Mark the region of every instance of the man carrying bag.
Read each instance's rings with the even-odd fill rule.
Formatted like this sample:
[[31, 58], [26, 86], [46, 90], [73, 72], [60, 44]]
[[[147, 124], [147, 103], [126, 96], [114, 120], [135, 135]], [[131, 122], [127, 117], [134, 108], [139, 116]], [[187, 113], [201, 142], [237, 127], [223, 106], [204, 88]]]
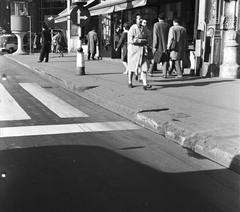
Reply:
[[[163, 77], [166, 78], [167, 78], [167, 66], [168, 60], [167, 43], [169, 28], [170, 28], [169, 24], [165, 22], [165, 15], [164, 13], [160, 13], [159, 15], [158, 22], [154, 24], [153, 31], [153, 52], [154, 60], [157, 64], [158, 63], [162, 62], [163, 72]], [[150, 73], [151, 75], [154, 73]]]

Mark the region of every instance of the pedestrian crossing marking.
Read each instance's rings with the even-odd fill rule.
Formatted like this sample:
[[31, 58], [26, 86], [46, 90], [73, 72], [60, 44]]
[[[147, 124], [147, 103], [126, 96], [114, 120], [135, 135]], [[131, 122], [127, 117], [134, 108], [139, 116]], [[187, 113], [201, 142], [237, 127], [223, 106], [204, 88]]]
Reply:
[[33, 136], [45, 135], [64, 134], [78, 133], [91, 132], [100, 132], [113, 131], [130, 130], [134, 130], [141, 129], [141, 127], [135, 124], [128, 121], [121, 121], [117, 122], [107, 122], [85, 123], [68, 124], [54, 125], [48, 125], [28, 126], [8, 127], [0, 128], [0, 138], [12, 137]]
[[86, 114], [74, 107], [62, 100], [53, 94], [49, 92], [37, 84], [35, 83], [19, 83], [20, 86], [37, 99], [43, 104], [50, 109], [50, 110], [61, 118], [65, 118], [84, 117], [88, 117], [88, 115]]
[[20, 120], [27, 120], [31, 119], [28, 115], [15, 100], [9, 93], [1, 83], [0, 84], [0, 121]]

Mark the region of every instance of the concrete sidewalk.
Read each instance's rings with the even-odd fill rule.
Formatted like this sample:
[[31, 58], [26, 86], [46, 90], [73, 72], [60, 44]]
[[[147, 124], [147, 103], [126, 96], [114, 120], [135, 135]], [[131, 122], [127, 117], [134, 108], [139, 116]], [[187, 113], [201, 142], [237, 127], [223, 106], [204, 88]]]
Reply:
[[85, 68], [86, 75], [76, 76], [76, 55], [68, 53], [62, 59], [55, 54], [50, 54], [50, 58], [49, 63], [37, 63], [39, 54], [29, 55], [4, 55], [10, 59], [16, 61], [56, 83], [68, 89], [76, 94], [139, 124], [149, 129], [166, 137], [171, 140], [235, 171], [240, 173], [240, 80], [234, 80], [215, 78], [209, 78], [191, 77], [186, 75], [183, 79], [176, 79], [173, 75], [167, 79], [163, 79], [160, 71], [155, 73], [153, 77], [148, 77], [148, 82], [153, 86], [151, 90], [144, 91], [141, 83], [133, 80], [134, 88], [128, 88], [128, 84], [127, 76], [123, 74], [124, 68], [120, 60], [107, 60], [85, 61]]

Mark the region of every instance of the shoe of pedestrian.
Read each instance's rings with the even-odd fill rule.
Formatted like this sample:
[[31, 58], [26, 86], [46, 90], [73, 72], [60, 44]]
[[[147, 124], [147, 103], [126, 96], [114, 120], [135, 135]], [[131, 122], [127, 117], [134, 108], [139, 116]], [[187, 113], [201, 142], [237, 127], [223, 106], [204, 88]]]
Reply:
[[146, 90], [152, 88], [152, 86], [148, 84], [143, 86], [143, 90]]
[[38, 63], [42, 63], [43, 62], [39, 60]]
[[151, 77], [154, 75], [151, 73], [147, 74]]
[[174, 78], [183, 78], [183, 76], [179, 75]]
[[96, 60], [93, 56], [92, 60]]
[[128, 83], [128, 87], [130, 88], [134, 88], [133, 87], [132, 83]]
[[128, 74], [128, 71], [126, 71], [124, 72], [122, 73], [126, 75]]
[[138, 75], [135, 75], [135, 80], [138, 81]]
[[167, 78], [167, 76], [162, 76], [162, 78]]
[[44, 61], [47, 63], [48, 63], [48, 61]]

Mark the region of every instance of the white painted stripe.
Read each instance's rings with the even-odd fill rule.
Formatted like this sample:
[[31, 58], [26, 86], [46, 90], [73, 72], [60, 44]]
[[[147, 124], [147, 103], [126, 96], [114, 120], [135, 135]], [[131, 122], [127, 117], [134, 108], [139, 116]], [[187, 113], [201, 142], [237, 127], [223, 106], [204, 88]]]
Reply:
[[65, 118], [82, 117], [89, 117], [86, 114], [74, 107], [57, 97], [53, 94], [49, 92], [37, 84], [35, 83], [19, 83], [24, 89], [41, 102], [53, 112], [61, 118]]
[[4, 87], [0, 82], [0, 121], [19, 120], [27, 120], [31, 119], [28, 115], [14, 99]]
[[53, 125], [48, 125], [30, 126], [8, 127], [0, 128], [0, 138], [12, 137], [31, 136], [43, 135], [64, 134], [76, 133], [91, 132], [96, 132], [113, 131], [128, 130], [132, 130], [141, 129], [141, 127], [135, 124], [134, 123], [121, 121], [122, 122], [108, 122], [86, 123], [73, 124]]

